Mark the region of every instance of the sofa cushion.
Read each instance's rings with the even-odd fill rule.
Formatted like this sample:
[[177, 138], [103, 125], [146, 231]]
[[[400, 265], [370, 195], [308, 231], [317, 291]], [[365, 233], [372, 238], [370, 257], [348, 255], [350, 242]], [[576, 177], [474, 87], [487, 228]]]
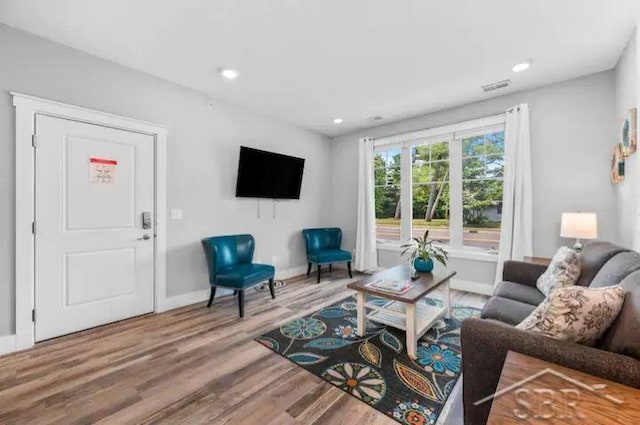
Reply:
[[535, 287], [538, 279], [547, 269], [546, 265], [520, 261], [508, 260], [504, 262], [502, 278], [503, 281], [513, 282], [533, 287]]
[[507, 298], [494, 296], [487, 301], [481, 314], [481, 318], [486, 319], [491, 319], [511, 325], [516, 325], [526, 318], [535, 308], [535, 306], [525, 303]]
[[604, 264], [595, 276], [589, 286], [595, 288], [616, 285], [620, 283], [623, 279], [633, 272], [640, 269], [640, 254], [632, 251], [617, 254]]
[[536, 286], [542, 294], [548, 297], [554, 289], [564, 287], [575, 285], [581, 273], [580, 256], [575, 250], [567, 247], [560, 247], [554, 256], [546, 270], [537, 280]]
[[275, 268], [271, 265], [252, 263], [254, 264], [241, 264], [224, 268], [220, 270], [216, 277], [217, 283], [221, 286], [225, 286], [235, 288], [242, 288], [265, 281], [274, 277], [275, 272]]
[[325, 264], [329, 263], [338, 262], [351, 261], [352, 257], [351, 252], [343, 250], [337, 249], [328, 249], [326, 250], [318, 251], [308, 255], [309, 261], [320, 264]]
[[625, 299], [625, 291], [619, 285], [600, 288], [589, 288], [577, 286], [556, 289], [526, 318], [515, 328], [543, 334], [553, 338], [579, 343], [584, 345], [593, 346], [614, 322], [621, 310]]
[[537, 289], [531, 286], [521, 284], [512, 282], [504, 281], [497, 285], [494, 292], [494, 295], [499, 297], [506, 298], [537, 306], [545, 299], [545, 296]]
[[581, 253], [581, 274], [576, 284], [582, 286], [589, 286], [596, 275], [606, 262], [612, 258], [615, 255], [628, 250], [625, 249], [609, 242], [595, 241], [591, 241], [586, 243]]
[[624, 303], [621, 311], [616, 320], [604, 335], [598, 345], [599, 348], [610, 351], [630, 356], [640, 360], [640, 271], [636, 271], [627, 276], [619, 285], [626, 291]]

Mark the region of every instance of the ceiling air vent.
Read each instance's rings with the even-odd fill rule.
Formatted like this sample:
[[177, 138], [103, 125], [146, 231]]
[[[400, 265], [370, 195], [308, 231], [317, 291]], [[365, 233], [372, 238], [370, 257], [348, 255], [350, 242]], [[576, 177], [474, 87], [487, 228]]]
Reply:
[[483, 91], [486, 92], [490, 92], [508, 87], [511, 85], [511, 81], [507, 79], [508, 80], [505, 80], [493, 83], [483, 86], [482, 87]]

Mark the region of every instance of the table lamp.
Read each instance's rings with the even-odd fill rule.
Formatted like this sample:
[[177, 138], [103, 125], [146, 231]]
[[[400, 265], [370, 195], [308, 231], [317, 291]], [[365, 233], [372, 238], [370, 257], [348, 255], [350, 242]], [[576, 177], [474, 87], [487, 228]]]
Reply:
[[561, 229], [560, 236], [566, 238], [577, 238], [573, 248], [579, 252], [583, 249], [584, 245], [581, 240], [584, 239], [597, 239], [597, 213], [566, 212], [562, 213], [561, 224]]

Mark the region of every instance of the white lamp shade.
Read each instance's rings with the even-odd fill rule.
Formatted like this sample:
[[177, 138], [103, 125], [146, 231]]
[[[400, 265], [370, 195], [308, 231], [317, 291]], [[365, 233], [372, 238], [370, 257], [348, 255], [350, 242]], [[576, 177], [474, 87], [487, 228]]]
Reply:
[[597, 213], [581, 213], [569, 212], [562, 214], [561, 225], [561, 231], [560, 236], [565, 238], [588, 239], [595, 239], [598, 237], [597, 226]]

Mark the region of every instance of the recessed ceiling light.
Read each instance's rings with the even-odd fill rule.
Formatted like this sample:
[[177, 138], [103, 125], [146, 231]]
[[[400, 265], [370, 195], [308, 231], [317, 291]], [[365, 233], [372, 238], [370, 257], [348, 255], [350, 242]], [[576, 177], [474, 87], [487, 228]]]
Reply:
[[517, 72], [516, 73], [524, 71], [528, 69], [531, 65], [531, 61], [525, 61], [527, 62], [520, 63], [516, 65], [512, 68], [513, 72]]
[[334, 124], [339, 124], [343, 123], [343, 119], [341, 118], [337, 118], [333, 120]]
[[234, 80], [238, 77], [239, 73], [237, 70], [230, 68], [219, 68], [218, 71], [219, 74], [226, 79], [230, 80]]

